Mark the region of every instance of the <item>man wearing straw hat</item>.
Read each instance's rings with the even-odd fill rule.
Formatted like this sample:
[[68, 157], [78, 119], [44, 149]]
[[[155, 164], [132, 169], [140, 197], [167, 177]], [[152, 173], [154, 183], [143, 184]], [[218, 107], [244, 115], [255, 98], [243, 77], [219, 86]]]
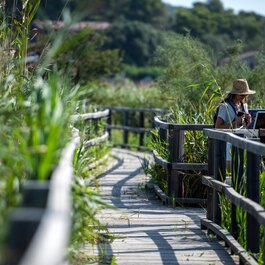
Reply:
[[245, 128], [250, 125], [252, 120], [251, 116], [248, 111], [248, 106], [246, 102], [247, 96], [257, 92], [249, 89], [248, 83], [246, 79], [238, 79], [233, 82], [233, 87], [226, 97], [224, 101], [219, 108], [215, 124], [215, 128], [223, 129], [240, 128]]

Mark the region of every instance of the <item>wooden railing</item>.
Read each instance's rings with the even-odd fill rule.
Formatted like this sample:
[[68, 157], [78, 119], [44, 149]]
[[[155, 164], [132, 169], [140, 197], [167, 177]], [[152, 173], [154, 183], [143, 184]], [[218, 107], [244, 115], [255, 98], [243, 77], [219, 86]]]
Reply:
[[[13, 210], [9, 218], [9, 225], [7, 235], [5, 264], [8, 265], [61, 265], [66, 264], [66, 259], [67, 249], [71, 232], [72, 222], [72, 195], [71, 190], [73, 175], [73, 170], [72, 166], [74, 150], [80, 145], [80, 139], [78, 129], [73, 129], [74, 137], [63, 152], [61, 159], [57, 167], [53, 173], [49, 181], [40, 182], [36, 180], [26, 181], [23, 186], [22, 200], [22, 205]], [[106, 110], [101, 112], [81, 114], [72, 116], [72, 123], [80, 121], [87, 121], [99, 119], [106, 119], [110, 111]], [[93, 139], [86, 139], [82, 145], [86, 148], [100, 144], [108, 139], [108, 133], [104, 131], [103, 135]]]
[[[108, 126], [107, 126], [109, 134], [110, 140], [111, 141], [113, 140], [112, 135], [112, 130], [120, 130], [123, 132], [122, 137], [122, 143], [113, 142], [114, 144], [122, 147], [129, 148], [136, 148], [142, 150], [146, 150], [148, 149], [145, 145], [144, 139], [146, 134], [150, 132], [153, 127], [153, 119], [158, 113], [165, 112], [161, 109], [151, 108], [150, 109], [144, 108], [140, 108], [118, 107], [108, 107], [109, 113]], [[135, 133], [139, 135], [138, 144], [134, 145], [129, 143], [129, 133]], [[113, 116], [118, 113], [122, 114], [122, 124], [113, 124]], [[138, 124], [136, 124], [132, 125], [132, 121], [131, 116], [136, 114], [138, 117]], [[148, 126], [147, 124], [148, 121]]]
[[[209, 165], [208, 176], [203, 176], [203, 182], [208, 188], [207, 218], [201, 220], [201, 226], [216, 234], [226, 242], [233, 252], [239, 254], [241, 263], [246, 264], [257, 264], [257, 261], [250, 257], [247, 252], [259, 253], [260, 249], [260, 226], [265, 226], [265, 210], [260, 204], [260, 177], [262, 162], [265, 155], [265, 144], [259, 142], [258, 134], [258, 130], [239, 130], [235, 131], [229, 130], [223, 130], [205, 129], [204, 133], [209, 139], [209, 153], [208, 157]], [[231, 231], [227, 231], [221, 227], [221, 217], [220, 196], [221, 194], [227, 198], [231, 203]], [[240, 207], [246, 214], [246, 250], [237, 242], [239, 233], [238, 221], [236, 215], [237, 207]], [[225, 183], [226, 177], [226, 153], [227, 143], [232, 143], [232, 171], [231, 175], [232, 181], [232, 186]], [[236, 183], [242, 182], [244, 174], [246, 178], [246, 196], [240, 194], [236, 187]], [[263, 265], [265, 260], [263, 255]], [[243, 229], [244, 225], [239, 228]]]
[[[104, 124], [104, 128], [102, 132], [96, 131], [96, 134], [100, 134], [100, 135], [91, 139], [89, 137], [82, 143], [85, 148], [87, 148], [99, 145], [109, 140], [109, 134], [107, 130], [107, 119], [108, 121], [110, 111], [106, 108], [105, 110], [92, 113], [81, 114], [75, 115], [72, 116], [72, 122], [74, 123], [79, 121], [83, 121], [87, 127], [92, 126], [98, 127], [98, 123], [100, 120], [104, 120], [105, 126]], [[108, 154], [107, 154], [100, 159], [93, 162], [88, 165], [88, 169], [92, 169], [96, 167], [108, 158]]]
[[161, 143], [165, 143], [165, 145], [168, 149], [169, 157], [168, 161], [159, 156], [157, 152], [154, 152], [154, 158], [155, 162], [166, 170], [167, 190], [167, 194], [163, 193], [159, 188], [155, 186], [155, 187], [159, 196], [160, 196], [164, 203], [172, 203], [172, 198], [177, 204], [182, 204], [186, 203], [191, 204], [203, 203], [205, 201], [200, 198], [183, 198], [183, 172], [191, 170], [194, 171], [207, 171], [208, 167], [208, 164], [199, 162], [197, 163], [186, 163], [183, 161], [184, 155], [185, 131], [201, 131], [205, 128], [212, 128], [214, 125], [198, 124], [174, 124], [165, 122], [161, 120], [157, 117], [155, 117], [154, 122], [156, 127], [159, 131], [159, 137], [158, 141]]
[[[93, 121], [95, 126], [96, 126], [98, 120], [103, 119], [107, 120], [109, 116], [109, 110], [107, 109], [105, 110], [92, 113], [81, 114], [75, 115], [72, 116], [72, 122], [74, 123], [80, 121], [89, 122]], [[109, 135], [107, 131], [105, 131], [103, 134], [97, 137], [92, 139], [88, 139], [83, 143], [85, 147], [94, 146], [106, 141], [109, 137]], [[92, 126], [93, 126], [93, 124], [89, 124]], [[104, 126], [105, 128], [106, 129], [106, 126]]]
[[13, 210], [10, 216], [6, 252], [6, 264], [17, 265], [15, 264], [26, 265], [32, 264], [37, 265], [44, 265], [49, 264], [51, 265], [64, 264], [66, 251], [71, 229], [71, 187], [73, 175], [72, 162], [74, 151], [78, 145], [79, 139], [75, 138], [67, 147], [64, 152], [58, 166], [52, 175], [50, 181], [41, 182], [34, 180], [26, 182], [23, 189], [23, 202], [21, 206]]

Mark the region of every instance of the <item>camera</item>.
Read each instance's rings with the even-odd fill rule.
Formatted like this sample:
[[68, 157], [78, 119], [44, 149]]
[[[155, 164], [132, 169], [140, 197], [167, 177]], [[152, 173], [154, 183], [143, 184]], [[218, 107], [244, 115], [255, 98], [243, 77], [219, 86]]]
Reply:
[[[244, 115], [246, 113], [242, 111], [238, 111], [237, 116], [239, 117]], [[247, 120], [245, 117], [242, 123], [242, 125], [247, 126]]]
[[242, 111], [238, 111], [237, 114], [238, 118], [239, 117], [245, 114], [246, 113]]

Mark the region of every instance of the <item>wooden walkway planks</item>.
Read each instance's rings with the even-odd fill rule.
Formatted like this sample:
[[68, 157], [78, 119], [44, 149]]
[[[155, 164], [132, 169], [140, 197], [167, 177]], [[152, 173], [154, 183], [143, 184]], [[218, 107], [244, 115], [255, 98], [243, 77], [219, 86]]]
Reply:
[[93, 255], [104, 254], [107, 262], [102, 264], [109, 264], [112, 257], [115, 256], [116, 264], [122, 265], [145, 264], [195, 264], [205, 265], [224, 264], [238, 264], [238, 258], [234, 256], [230, 256], [222, 245], [214, 239], [208, 236], [200, 228], [200, 217], [205, 217], [205, 213], [204, 209], [194, 208], [178, 208], [174, 209], [163, 206], [161, 202], [154, 197], [153, 193], [144, 189], [145, 184], [147, 180], [142, 171], [140, 161], [144, 154], [117, 149], [113, 149], [113, 153], [117, 158], [117, 163], [99, 179], [100, 189], [106, 201], [115, 206], [115, 209], [107, 209], [102, 212], [100, 216], [100, 220], [107, 225], [109, 229], [117, 238], [110, 244], [106, 244], [95, 247], [93, 251]]

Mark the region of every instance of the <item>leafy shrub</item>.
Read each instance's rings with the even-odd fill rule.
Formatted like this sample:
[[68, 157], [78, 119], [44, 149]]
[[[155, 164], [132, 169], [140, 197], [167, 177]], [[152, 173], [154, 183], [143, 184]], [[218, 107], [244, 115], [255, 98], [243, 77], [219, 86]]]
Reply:
[[148, 82], [152, 81], [158, 78], [163, 72], [163, 68], [161, 67], [148, 66], [140, 67], [133, 66], [129, 65], [125, 65], [124, 69], [124, 73], [127, 78], [138, 81], [142, 80], [145, 81], [145, 80]]

